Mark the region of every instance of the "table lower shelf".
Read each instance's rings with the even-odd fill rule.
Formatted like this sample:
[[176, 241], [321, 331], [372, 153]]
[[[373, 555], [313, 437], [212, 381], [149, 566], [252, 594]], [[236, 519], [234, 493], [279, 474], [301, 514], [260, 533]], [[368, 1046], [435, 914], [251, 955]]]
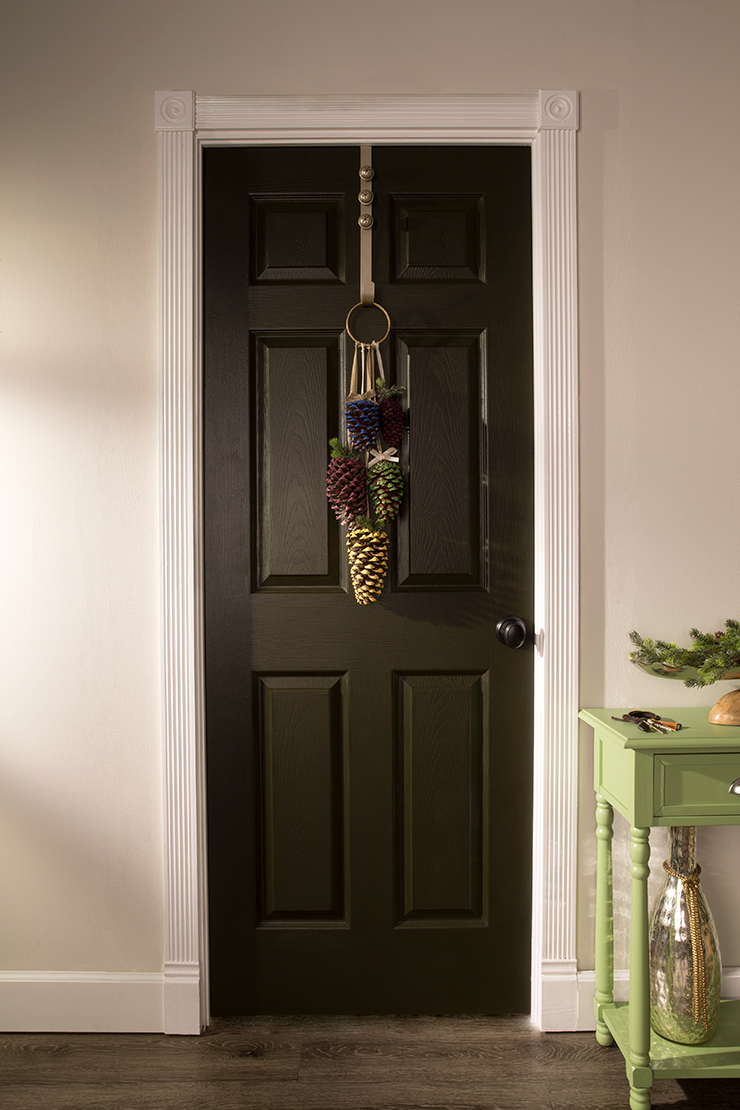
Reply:
[[[740, 1077], [740, 1000], [723, 1000], [720, 1005], [720, 1013], [717, 1031], [712, 1039], [704, 1045], [680, 1045], [666, 1040], [651, 1030], [650, 1060], [655, 1079], [668, 1078], [724, 1078]], [[617, 1003], [603, 1009], [603, 1018], [626, 1060], [629, 1052], [629, 1003]]]

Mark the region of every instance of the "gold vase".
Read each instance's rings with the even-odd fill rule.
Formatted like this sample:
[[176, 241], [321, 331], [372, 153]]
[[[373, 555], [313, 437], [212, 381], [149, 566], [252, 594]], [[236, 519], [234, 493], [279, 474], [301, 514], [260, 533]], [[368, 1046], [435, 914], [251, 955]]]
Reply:
[[721, 959], [714, 922], [701, 890], [695, 858], [696, 829], [692, 827], [671, 827], [670, 832], [670, 859], [664, 864], [666, 879], [653, 907], [650, 931], [650, 1014], [652, 1027], [660, 1036], [680, 1044], [703, 1044], [714, 1035], [718, 1022], [721, 981]]

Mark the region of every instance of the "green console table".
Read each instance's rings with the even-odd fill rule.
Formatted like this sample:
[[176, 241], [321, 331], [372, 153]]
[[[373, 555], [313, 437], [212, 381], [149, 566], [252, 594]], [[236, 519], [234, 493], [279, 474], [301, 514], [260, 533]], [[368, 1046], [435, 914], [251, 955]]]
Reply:
[[[594, 778], [596, 795], [597, 855], [595, 992], [596, 1037], [601, 1046], [616, 1042], [625, 1059], [632, 1110], [648, 1110], [653, 1078], [740, 1077], [740, 1001], [722, 1001], [717, 1033], [705, 1046], [681, 1046], [659, 1036], [650, 1028], [649, 1003], [648, 886], [651, 826], [740, 825], [740, 796], [729, 792], [730, 784], [740, 777], [740, 727], [708, 724], [709, 708], [656, 708], [658, 715], [682, 722], [684, 729], [674, 734], [644, 733], [632, 724], [611, 719], [623, 715], [625, 709], [587, 709], [578, 715], [594, 729]], [[611, 841], [614, 808], [628, 821], [632, 829], [630, 850], [632, 886], [630, 942], [629, 1003], [614, 1002], [612, 867]]]

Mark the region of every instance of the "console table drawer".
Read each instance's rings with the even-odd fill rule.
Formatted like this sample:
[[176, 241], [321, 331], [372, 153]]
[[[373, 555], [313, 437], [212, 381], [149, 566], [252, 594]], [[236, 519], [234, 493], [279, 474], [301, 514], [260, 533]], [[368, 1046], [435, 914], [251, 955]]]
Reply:
[[740, 753], [686, 754], [666, 754], [654, 755], [654, 813], [656, 817], [683, 818], [688, 825], [692, 816], [700, 817], [717, 817], [740, 816], [740, 796], [729, 792], [729, 787], [740, 775]]

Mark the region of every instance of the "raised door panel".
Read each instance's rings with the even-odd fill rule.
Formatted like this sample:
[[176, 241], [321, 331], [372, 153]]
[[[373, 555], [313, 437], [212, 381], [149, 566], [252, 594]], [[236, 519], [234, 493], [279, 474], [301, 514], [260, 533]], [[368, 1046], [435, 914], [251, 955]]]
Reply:
[[485, 334], [467, 333], [425, 334], [400, 333], [397, 337], [397, 378], [408, 392], [409, 426], [406, 448], [407, 498], [397, 524], [397, 590], [483, 590], [486, 586], [483, 552], [486, 539], [484, 498], [487, 490], [485, 398], [482, 382]]
[[252, 283], [292, 284], [313, 283], [341, 284], [344, 278], [343, 196], [288, 195], [283, 194], [272, 196], [251, 196], [253, 234]]
[[341, 675], [277, 676], [259, 676], [260, 789], [262, 818], [261, 857], [262, 927], [294, 925], [300, 922], [345, 924], [346, 764], [347, 737], [344, 722], [345, 683]]
[[339, 533], [331, 515], [325, 493], [327, 441], [337, 434], [339, 414], [339, 341], [336, 334], [258, 334], [254, 335], [256, 489], [253, 501], [256, 589], [300, 590], [315, 588], [340, 590]]
[[488, 675], [471, 674], [396, 675], [398, 708], [397, 719], [397, 801], [396, 816], [398, 923], [408, 926], [485, 926], [484, 909], [487, 903], [488, 758]]
[[484, 205], [482, 196], [428, 195], [424, 196], [392, 196], [393, 232], [392, 276], [394, 280], [424, 282], [476, 282], [484, 280]]

